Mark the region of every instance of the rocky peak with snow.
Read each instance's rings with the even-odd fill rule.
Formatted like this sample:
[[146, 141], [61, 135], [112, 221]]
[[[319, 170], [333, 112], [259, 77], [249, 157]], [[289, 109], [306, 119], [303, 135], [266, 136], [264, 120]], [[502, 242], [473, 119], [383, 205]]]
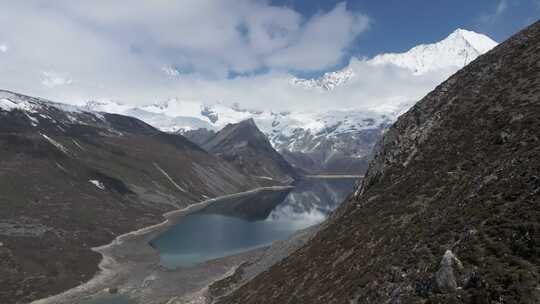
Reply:
[[[377, 65], [392, 65], [407, 69], [411, 71], [413, 75], [421, 75], [433, 71], [447, 69], [460, 69], [481, 55], [495, 47], [498, 43], [485, 35], [463, 29], [457, 29], [443, 40], [435, 43], [418, 45], [403, 53], [390, 53], [378, 55], [373, 58], [366, 61], [368, 64]], [[326, 73], [319, 78], [311, 79], [294, 78], [290, 81], [292, 85], [311, 89], [319, 89], [327, 91], [335, 89], [361, 74], [354, 72], [354, 66], [350, 65], [347, 67], [338, 71]]]
[[253, 118], [251, 118], [235, 124], [229, 124], [224, 128], [215, 134], [204, 143], [200, 144], [204, 149], [228, 161], [233, 164], [240, 170], [251, 176], [264, 180], [274, 180], [286, 183], [290, 182], [296, 177], [296, 173], [294, 169], [272, 146], [265, 134], [260, 131]]
[[462, 29], [457, 29], [442, 41], [431, 44], [423, 44], [415, 47], [404, 53], [392, 53], [379, 55], [368, 61], [372, 64], [378, 65], [383, 64], [391, 64], [411, 70], [416, 75], [420, 75], [437, 69], [458, 68], [462, 68], [479, 56], [494, 48], [498, 43], [485, 35]]
[[343, 85], [350, 79], [355, 76], [354, 71], [350, 68], [346, 68], [339, 71], [325, 73], [322, 77], [314, 79], [308, 79], [294, 78], [291, 80], [291, 84], [297, 86], [308, 88], [319, 88], [325, 90], [332, 90], [339, 86]]
[[183, 134], [198, 145], [204, 146], [204, 143], [218, 131], [230, 124], [246, 125], [260, 129], [268, 139], [274, 149], [283, 153], [288, 161], [296, 167], [304, 171], [314, 173], [323, 172], [361, 174], [365, 169], [370, 152], [377, 139], [386, 127], [402, 113], [403, 109], [376, 111], [345, 109], [331, 111], [307, 112], [290, 111], [286, 112], [249, 110], [234, 104], [230, 106], [221, 103], [209, 105], [192, 101], [184, 101], [176, 99], [170, 99], [165, 102], [146, 106], [130, 107], [113, 102], [89, 102], [84, 108], [102, 112], [108, 112], [137, 117], [147, 123], [167, 132]]

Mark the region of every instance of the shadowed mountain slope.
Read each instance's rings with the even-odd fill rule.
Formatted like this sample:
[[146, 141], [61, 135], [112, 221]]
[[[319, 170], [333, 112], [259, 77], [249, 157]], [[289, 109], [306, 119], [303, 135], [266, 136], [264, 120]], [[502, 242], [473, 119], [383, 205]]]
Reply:
[[537, 22], [456, 73], [399, 118], [384, 136], [361, 187], [331, 217], [312, 240], [293, 254], [218, 302], [225, 303], [504, 303], [540, 303], [540, 134], [540, 23]]
[[290, 183], [296, 177], [296, 173], [294, 169], [272, 146], [265, 135], [258, 129], [253, 119], [249, 119], [236, 124], [229, 124], [201, 145], [206, 150], [228, 161], [247, 174], [256, 178], [262, 181], [279, 181], [283, 183]]
[[134, 118], [119, 115], [84, 111], [80, 108], [59, 104], [6, 91], [0, 91], [0, 286], [0, 303], [23, 303], [65, 290], [91, 278], [96, 271], [100, 256], [89, 248], [108, 243], [117, 235], [162, 221], [161, 214], [208, 198], [255, 188], [257, 184], [226, 162], [206, 152], [183, 137], [164, 133]]

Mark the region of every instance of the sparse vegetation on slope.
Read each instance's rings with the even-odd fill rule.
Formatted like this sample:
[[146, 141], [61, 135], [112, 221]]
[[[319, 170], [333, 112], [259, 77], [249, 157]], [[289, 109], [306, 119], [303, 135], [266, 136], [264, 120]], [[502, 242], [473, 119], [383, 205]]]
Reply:
[[461, 70], [429, 94], [394, 124], [385, 135], [356, 196], [344, 203], [313, 239], [292, 255], [232, 293], [220, 299], [219, 303], [470, 303], [540, 303], [540, 134], [540, 22], [537, 22]]

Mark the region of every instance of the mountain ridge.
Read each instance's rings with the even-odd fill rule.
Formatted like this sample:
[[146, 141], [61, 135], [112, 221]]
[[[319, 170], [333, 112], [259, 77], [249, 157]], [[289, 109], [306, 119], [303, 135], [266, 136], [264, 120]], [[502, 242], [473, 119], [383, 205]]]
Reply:
[[364, 179], [354, 195], [344, 202], [308, 243], [288, 257], [215, 303], [509, 303], [538, 303], [540, 299], [539, 285], [540, 271], [539, 249], [540, 197], [540, 140], [536, 131], [540, 126], [540, 22], [536, 22], [456, 73], [430, 93], [396, 121], [385, 134]]
[[265, 135], [258, 128], [254, 120], [251, 118], [235, 124], [230, 124], [210, 137], [200, 145], [206, 150], [232, 163], [248, 175], [263, 180], [273, 180], [287, 184], [292, 182], [298, 176], [294, 169], [272, 146]]
[[3, 287], [0, 293], [0, 303], [21, 303], [61, 292], [91, 278], [97, 270], [101, 256], [90, 248], [109, 243], [118, 235], [161, 222], [163, 213], [214, 197], [243, 191], [258, 187], [259, 183], [243, 174], [230, 164], [210, 154], [180, 135], [165, 133], [135, 118], [114, 114], [91, 112], [79, 107], [65, 105], [8, 91], [0, 91], [0, 190], [0, 283]]

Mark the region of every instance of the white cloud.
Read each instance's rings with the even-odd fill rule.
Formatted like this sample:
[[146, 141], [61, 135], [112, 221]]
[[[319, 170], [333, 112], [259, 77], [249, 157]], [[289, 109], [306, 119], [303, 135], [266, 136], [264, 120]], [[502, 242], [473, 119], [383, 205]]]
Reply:
[[[338, 5], [331, 12], [323, 12], [306, 20], [297, 12], [289, 8], [272, 6], [267, 1], [247, 0], [226, 1], [212, 0], [159, 1], [139, 0], [127, 0], [111, 1], [101, 0], [82, 3], [64, 0], [62, 8], [70, 15], [97, 28], [106, 28], [120, 42], [142, 50], [152, 56], [168, 56], [172, 64], [185, 65], [202, 72], [222, 72], [227, 69], [236, 72], [249, 72], [263, 67], [276, 68], [317, 69], [323, 67], [320, 62], [333, 63], [342, 59], [344, 49], [366, 28], [367, 17], [347, 10], [344, 3]], [[298, 66], [293, 59], [286, 67], [277, 59], [277, 66], [273, 64], [276, 60], [268, 59], [287, 55], [288, 50], [304, 49], [309, 47], [320, 48], [318, 56], [309, 62], [301, 62]]]
[[355, 108], [356, 109], [394, 109], [399, 104], [418, 100], [456, 70], [455, 69], [439, 70], [426, 73], [422, 75], [416, 75], [410, 70], [390, 65], [376, 65], [370, 64], [364, 59], [353, 58], [348, 66], [357, 75], [344, 85], [332, 91], [310, 90], [291, 85], [291, 75], [283, 72], [276, 72], [255, 76], [216, 80], [210, 81], [186, 75], [179, 75], [172, 84], [175, 88], [168, 97], [174, 97], [178, 96], [180, 100], [197, 100], [212, 103], [220, 101], [230, 104], [237, 103], [245, 107], [257, 109], [290, 110], [322, 110]]
[[505, 0], [500, 0], [498, 4], [497, 5], [495, 12], [496, 13], [494, 14], [499, 16], [507, 10], [508, 6], [507, 1]]
[[[401, 102], [418, 99], [449, 74], [442, 72], [415, 77], [409, 71], [393, 67], [374, 67], [357, 58], [350, 63], [358, 76], [346, 86], [331, 92], [310, 91], [291, 86], [289, 69], [308, 71], [328, 68], [345, 59], [347, 50], [360, 34], [368, 28], [369, 18], [359, 13], [350, 11], [342, 4], [327, 12], [321, 12], [310, 18], [306, 18], [291, 8], [271, 6], [268, 1], [254, 0], [188, 0], [178, 1], [122, 0], [68, 1], [27, 0], [27, 1], [0, 1], [0, 37], [9, 43], [9, 51], [0, 57], [0, 88], [7, 89], [69, 103], [79, 103], [88, 100], [112, 99], [128, 104], [148, 104], [174, 97], [211, 103], [222, 101], [230, 104], [235, 103], [254, 108], [270, 108], [278, 110], [316, 108], [378, 108], [391, 106]], [[268, 68], [267, 73], [227, 79], [229, 72], [243, 73]]]
[[503, 14], [507, 11], [508, 7], [508, 3], [507, 0], [498, 0], [495, 7], [493, 8], [495, 9], [488, 13], [482, 14], [479, 18], [479, 22], [484, 25], [488, 26], [493, 24], [499, 20]]
[[7, 44], [3, 43], [0, 43], [0, 52], [5, 53], [7, 53], [9, 48], [8, 48]]
[[[307, 18], [290, 8], [274, 6], [264, 0], [195, 0], [169, 1], [133, 0], [59, 1], [29, 0], [28, 1], [0, 1], [0, 37], [10, 42], [8, 55], [0, 57], [0, 87], [58, 98], [75, 100], [105, 96], [115, 96], [121, 99], [135, 98], [134, 102], [142, 102], [142, 94], [136, 93], [134, 88], [144, 88], [149, 97], [159, 98], [166, 94], [182, 95], [171, 82], [181, 73], [189, 73], [192, 79], [226, 79], [231, 72], [243, 74], [265, 70], [314, 70], [327, 68], [343, 60], [350, 45], [367, 27], [368, 17], [348, 10], [344, 4], [339, 4], [332, 10]], [[62, 71], [68, 78], [62, 75], [44, 76], [41, 71]], [[54, 93], [49, 87], [58, 88]], [[77, 79], [75, 84], [69, 79]], [[169, 67], [164, 73], [163, 67]]]
[[41, 81], [43, 85], [49, 88], [50, 88], [72, 84], [73, 81], [60, 73], [53, 71], [48, 71], [46, 72], [42, 72], [42, 79]]
[[369, 18], [364, 15], [358, 14], [352, 14], [346, 10], [345, 4], [343, 3], [338, 5], [329, 13], [316, 16], [307, 22], [303, 28], [296, 43], [278, 51], [269, 58], [267, 62], [272, 66], [285, 68], [290, 67], [300, 70], [321, 70], [338, 64], [340, 59], [344, 57], [344, 46], [350, 45], [359, 34], [367, 29], [369, 24]]

